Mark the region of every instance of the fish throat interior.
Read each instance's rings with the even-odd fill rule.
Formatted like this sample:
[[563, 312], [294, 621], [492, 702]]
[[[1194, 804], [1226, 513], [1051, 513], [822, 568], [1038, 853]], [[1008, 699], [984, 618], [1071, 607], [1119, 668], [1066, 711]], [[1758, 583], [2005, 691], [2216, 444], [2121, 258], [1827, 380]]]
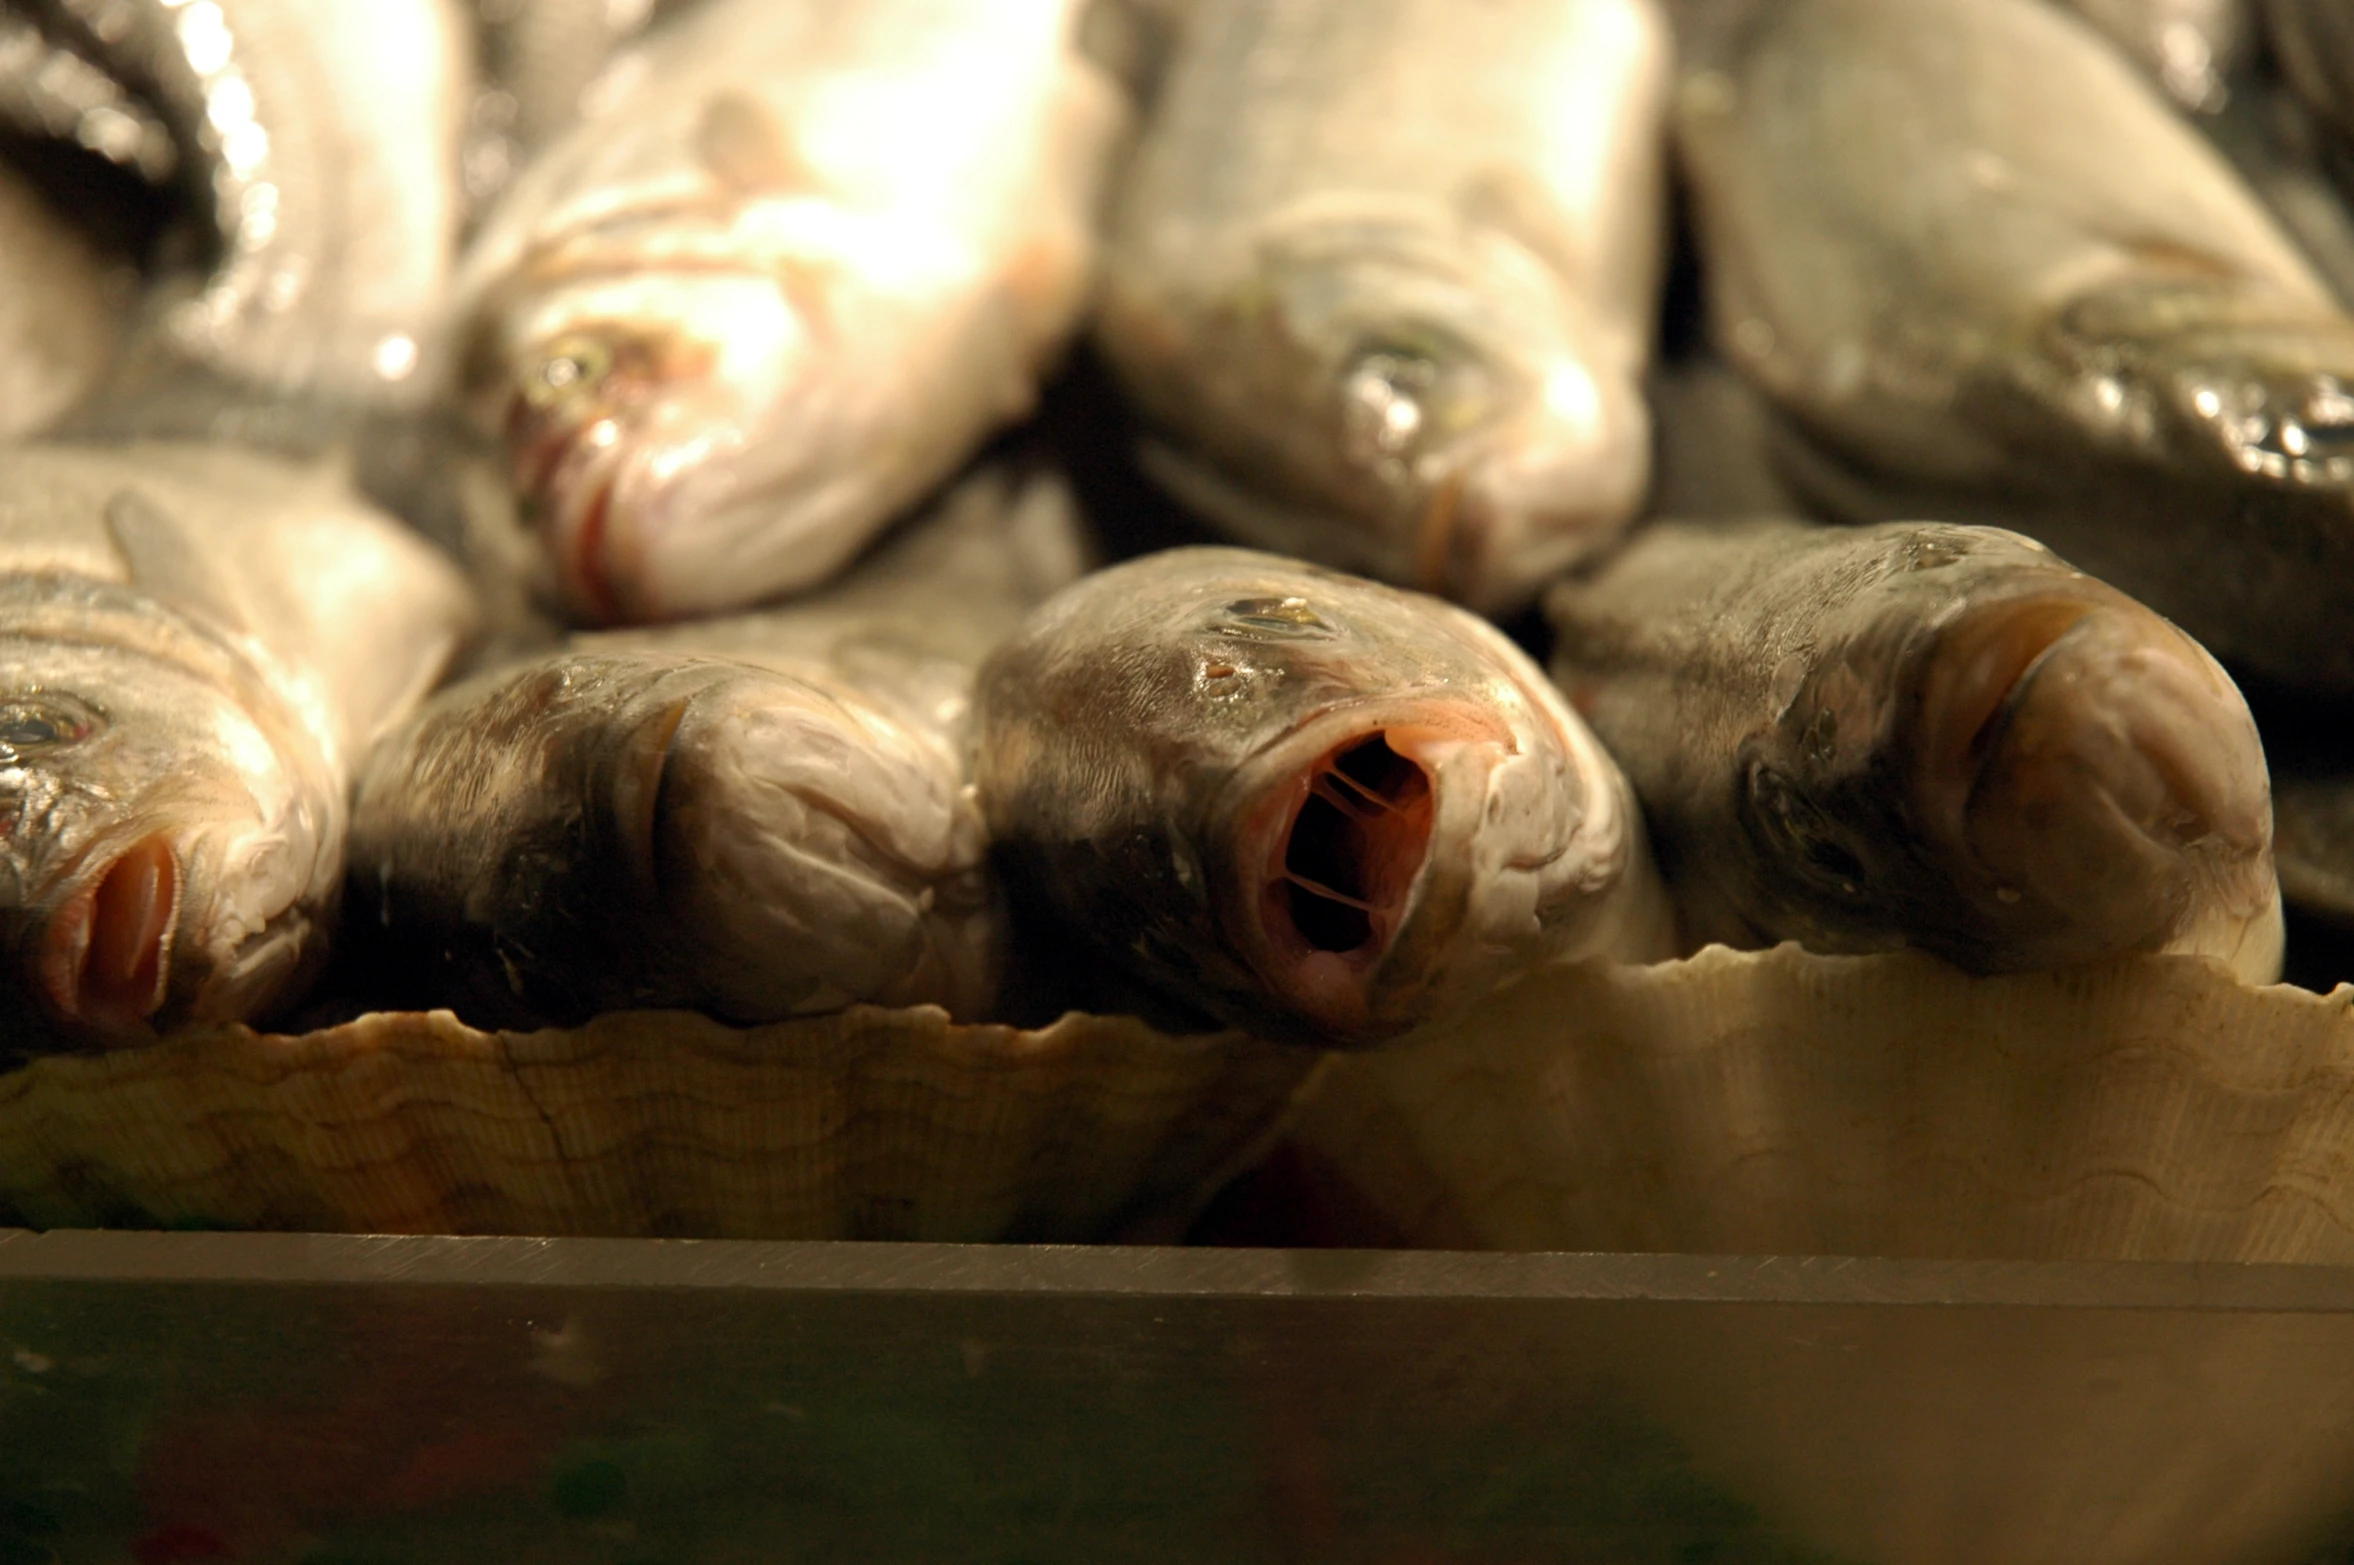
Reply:
[[1304, 951], [1376, 959], [1398, 927], [1427, 851], [1436, 808], [1430, 778], [1421, 764], [1391, 746], [1386, 735], [1377, 733], [1329, 752], [1310, 767], [1308, 785], [1285, 834], [1279, 866], [1268, 887], [1266, 902], [1271, 932], [1288, 929]]

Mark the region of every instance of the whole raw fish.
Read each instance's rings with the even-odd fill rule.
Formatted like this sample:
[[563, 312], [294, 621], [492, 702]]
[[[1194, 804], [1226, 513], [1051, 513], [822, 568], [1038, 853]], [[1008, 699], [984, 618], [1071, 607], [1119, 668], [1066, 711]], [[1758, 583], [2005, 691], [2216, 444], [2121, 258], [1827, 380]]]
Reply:
[[1241, 1024], [1332, 1043], [1371, 1043], [1458, 1011], [1538, 962], [1584, 955], [1660, 956], [1667, 938], [1641, 826], [1624, 778], [1527, 658], [1491, 625], [1440, 601], [1254, 551], [1197, 547], [1149, 556], [1091, 575], [1053, 599], [983, 667], [976, 704], [975, 780], [1011, 884], [1035, 894], [1079, 939], [1166, 992]]
[[518, 481], [576, 611], [598, 620], [653, 621], [741, 605], [830, 577], [900, 510], [953, 469], [990, 430], [1029, 409], [1039, 374], [1071, 328], [1092, 274], [1095, 190], [1128, 111], [1121, 91], [1074, 47], [1081, 0], [864, 0], [716, 0], [650, 33], [640, 56], [607, 72], [583, 121], [529, 168], [488, 222], [466, 265], [470, 389], [492, 424], [505, 428]]
[[49, 424], [81, 398], [102, 375], [119, 341], [121, 320], [137, 282], [128, 262], [111, 261], [43, 196], [6, 166], [0, 166], [0, 437], [23, 435]]
[[1856, 520], [1929, 515], [2020, 528], [2165, 614], [2233, 666], [2303, 688], [2354, 687], [2354, 328], [2310, 265], [2213, 149], [2075, 17], [2033, 0], [1789, 0], [1743, 7], [1741, 22], [1699, 43], [1705, 59], [1680, 90], [1679, 121], [1720, 345], [1787, 418], [1786, 466], [1813, 498]]
[[317, 964], [341, 886], [348, 786], [360, 750], [421, 697], [453, 653], [472, 616], [465, 585], [426, 545], [351, 498], [331, 477], [212, 447], [0, 448], [0, 928], [1, 1033], [18, 1049], [56, 1041], [125, 1045], [182, 1021], [246, 1019], [289, 999]]
[[988, 842], [965, 775], [964, 741], [973, 670], [983, 652], [1081, 568], [1074, 513], [1061, 484], [1042, 478], [1017, 492], [1001, 473], [970, 480], [831, 593], [778, 611], [655, 631], [597, 636], [450, 688], [375, 751], [358, 788], [352, 850], [354, 897], [368, 910], [369, 965], [387, 1003], [456, 1006], [485, 1024], [573, 1023], [601, 1010], [685, 1006], [746, 1023], [857, 1003], [940, 1004], [964, 1020], [987, 1012], [1004, 962], [1003, 906], [987, 861]]
[[2163, 619], [2023, 537], [1995, 529], [1915, 523], [1852, 529], [1766, 521], [1735, 524], [1664, 523], [1641, 532], [1620, 555], [1549, 593], [1557, 678], [1635, 783], [1688, 942], [1759, 946], [1790, 939], [1833, 953], [1916, 946], [1978, 972], [2056, 967], [2139, 950], [2189, 950], [2220, 956], [2256, 982], [2278, 975], [2282, 938], [2264, 752], [2241, 694], [2205, 651]]
[[[2246, 0], [2066, 0], [2070, 5], [2124, 49], [2177, 100], [2190, 109], [2212, 112], [2223, 107], [2228, 97], [2227, 81], [2249, 42], [2250, 22]], [[2289, 5], [2302, 8], [2313, 0], [2286, 0]]]
[[185, 359], [265, 393], [321, 396], [344, 403], [407, 403], [425, 386], [419, 373], [446, 302], [460, 213], [459, 143], [467, 96], [468, 42], [451, 0], [50, 0], [52, 11], [79, 24], [94, 56], [155, 105], [174, 133], [211, 237], [209, 271], [174, 290], [160, 323], [166, 342]]
[[1635, 512], [1645, 492], [1650, 432], [1638, 381], [1649, 352], [1664, 217], [1660, 140], [1671, 58], [1666, 25], [1651, 0], [1202, 0], [1185, 15], [1180, 47], [1115, 210], [1097, 334], [1124, 382], [1172, 442], [1148, 453], [1154, 472], [1187, 502], [1241, 539], [1502, 611], [1523, 606], [1547, 577], [1608, 541]]

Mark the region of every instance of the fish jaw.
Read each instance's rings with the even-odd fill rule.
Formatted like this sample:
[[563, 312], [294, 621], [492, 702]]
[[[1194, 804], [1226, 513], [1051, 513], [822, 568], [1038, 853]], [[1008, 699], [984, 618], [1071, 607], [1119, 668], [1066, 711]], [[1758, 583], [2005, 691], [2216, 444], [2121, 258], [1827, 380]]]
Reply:
[[691, 945], [699, 986], [696, 1003], [726, 1016], [760, 1020], [857, 1003], [942, 1005], [957, 1017], [978, 1017], [993, 997], [1001, 959], [997, 899], [986, 869], [987, 836], [959, 764], [946, 747], [813, 666], [805, 678], [752, 669], [694, 696], [674, 723], [651, 809], [657, 879], [678, 935]]
[[1958, 955], [1982, 970], [2058, 967], [2138, 950], [2175, 949], [2186, 935], [2203, 947], [2240, 937], [2216, 932], [2277, 919], [2268, 774], [2255, 726], [2236, 687], [2201, 647], [2156, 615], [2117, 594], [2013, 597], [1972, 609], [1946, 629], [1922, 678], [1916, 804], [1933, 839], [1953, 858], [1957, 885], [1975, 909], [1983, 935]]
[[1572, 567], [1600, 552], [1624, 531], [1642, 504], [1650, 479], [1651, 427], [1647, 405], [1639, 389], [1624, 376], [1592, 370], [1578, 358], [1563, 358], [1548, 370], [1534, 407], [1463, 463], [1458, 514], [1431, 589], [1492, 617], [1509, 618], [1529, 605], [1544, 586]]

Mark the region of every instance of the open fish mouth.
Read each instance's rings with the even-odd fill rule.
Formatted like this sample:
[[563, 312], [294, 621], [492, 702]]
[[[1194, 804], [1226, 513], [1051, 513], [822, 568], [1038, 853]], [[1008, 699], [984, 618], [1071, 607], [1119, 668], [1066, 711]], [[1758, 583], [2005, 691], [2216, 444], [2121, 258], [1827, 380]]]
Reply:
[[150, 1031], [150, 1020], [162, 1006], [169, 985], [172, 943], [181, 910], [183, 875], [169, 840], [156, 834], [140, 840], [119, 854], [68, 900], [41, 930], [34, 957], [38, 989], [57, 1018], [75, 1032], [109, 1042], [140, 1040]]
[[1415, 977], [1388, 970], [1431, 903], [1434, 883], [1460, 880], [1447, 872], [1467, 837], [1462, 809], [1447, 807], [1469, 794], [1474, 823], [1485, 791], [1459, 773], [1470, 752], [1508, 745], [1504, 729], [1470, 714], [1443, 708], [1389, 706], [1328, 714], [1265, 751], [1239, 777], [1236, 850], [1238, 944], [1272, 994], [1316, 1029], [1343, 1041], [1368, 1041], [1396, 1030], [1382, 1018], [1379, 994]]

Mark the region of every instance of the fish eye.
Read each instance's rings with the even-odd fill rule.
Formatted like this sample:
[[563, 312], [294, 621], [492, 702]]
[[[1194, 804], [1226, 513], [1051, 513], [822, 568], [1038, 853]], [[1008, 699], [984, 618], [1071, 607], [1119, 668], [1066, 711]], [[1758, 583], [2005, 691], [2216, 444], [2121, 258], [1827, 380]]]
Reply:
[[25, 752], [42, 750], [77, 743], [91, 736], [102, 724], [97, 715], [84, 707], [52, 696], [24, 696], [0, 699], [0, 757], [10, 760]]
[[1861, 857], [1846, 843], [1830, 817], [1800, 791], [1784, 773], [1762, 762], [1751, 765], [1746, 777], [1746, 811], [1753, 829], [1777, 857], [1817, 882], [1829, 884], [1850, 897], [1862, 894], [1867, 871]]
[[1220, 634], [1245, 639], [1289, 640], [1330, 638], [1335, 632], [1302, 597], [1292, 596], [1277, 598], [1248, 598], [1227, 603], [1220, 611], [1223, 623], [1217, 627]]
[[1488, 402], [1477, 357], [1469, 345], [1435, 329], [1373, 337], [1359, 342], [1342, 364], [1337, 385], [1344, 447], [1353, 461], [1381, 472], [1404, 468], [1428, 445], [1464, 431], [1485, 415]]
[[522, 378], [522, 395], [535, 408], [543, 410], [558, 407], [594, 391], [610, 375], [614, 364], [613, 351], [602, 339], [585, 334], [574, 334], [559, 339], [546, 349]]

